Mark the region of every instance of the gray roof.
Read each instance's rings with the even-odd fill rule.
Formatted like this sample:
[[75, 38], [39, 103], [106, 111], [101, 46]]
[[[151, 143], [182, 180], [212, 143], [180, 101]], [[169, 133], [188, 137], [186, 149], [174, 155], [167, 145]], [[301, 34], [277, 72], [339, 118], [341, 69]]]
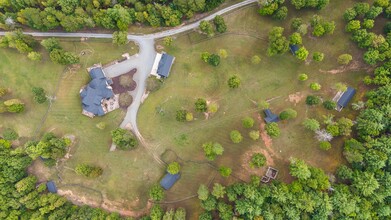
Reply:
[[163, 53], [160, 60], [158, 65], [157, 74], [161, 76], [162, 77], [167, 78], [169, 76], [170, 70], [175, 58], [169, 54]]
[[279, 120], [279, 119], [278, 115], [277, 115], [273, 113], [272, 112], [270, 109], [266, 109], [264, 110], [265, 116], [266, 116], [264, 120], [267, 122], [265, 123], [278, 122]]
[[108, 80], [105, 76], [101, 68], [99, 67], [90, 70], [90, 75], [92, 79], [88, 85], [82, 90], [80, 94], [82, 101], [82, 105], [83, 109], [95, 115], [101, 116], [105, 114], [103, 109], [101, 105], [101, 100], [110, 98], [114, 96], [112, 89], [107, 88]]
[[167, 173], [160, 182], [160, 185], [166, 190], [170, 189], [180, 177], [180, 176], [179, 172], [178, 174], [173, 174], [175, 175], [168, 173]]
[[55, 183], [52, 181], [48, 181], [46, 184], [48, 191], [52, 193], [57, 193], [57, 189]]
[[346, 90], [338, 101], [338, 103], [337, 101], [338, 106], [342, 107], [346, 107], [349, 102], [353, 97], [355, 95], [356, 91], [354, 88], [348, 87], [347, 90]]

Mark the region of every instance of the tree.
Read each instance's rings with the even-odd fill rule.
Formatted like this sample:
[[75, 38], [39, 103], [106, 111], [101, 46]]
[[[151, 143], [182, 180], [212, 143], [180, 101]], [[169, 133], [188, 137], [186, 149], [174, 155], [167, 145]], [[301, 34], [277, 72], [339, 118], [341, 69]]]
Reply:
[[186, 115], [186, 121], [193, 121], [193, 114], [191, 112], [187, 112]]
[[168, 36], [168, 37], [163, 38], [163, 44], [166, 46], [171, 46], [173, 42], [173, 38]]
[[42, 59], [42, 55], [38, 52], [37, 52], [31, 51], [33, 52], [29, 52], [27, 56], [30, 60], [35, 61], [41, 61]]
[[174, 217], [174, 220], [186, 220], [186, 210], [184, 208], [180, 207], [176, 209]]
[[54, 135], [54, 134], [49, 132], [49, 133], [44, 134], [40, 141], [30, 141], [25, 144], [25, 148], [27, 155], [33, 159], [40, 157], [41, 157], [45, 159], [57, 160], [65, 156], [68, 147], [70, 146], [71, 142], [69, 139], [65, 138], [59, 138]]
[[214, 186], [211, 194], [217, 199], [222, 198], [224, 198], [225, 192], [226, 194], [225, 189], [225, 187], [218, 183], [214, 183]]
[[208, 62], [210, 55], [210, 53], [208, 52], [202, 52], [201, 54], [201, 58], [204, 62]]
[[227, 58], [228, 54], [228, 52], [224, 49], [220, 49], [219, 52], [219, 56], [224, 59]]
[[55, 38], [49, 38], [45, 39], [41, 41], [41, 45], [48, 51], [50, 52], [54, 50], [55, 49], [62, 49], [60, 45], [58, 40]]
[[300, 26], [301, 25], [303, 24], [303, 20], [300, 18], [293, 18], [291, 24], [292, 29], [296, 31], [297, 31]]
[[236, 88], [238, 88], [240, 86], [241, 82], [240, 78], [236, 75], [231, 76], [228, 80], [228, 82], [227, 82], [229, 87], [233, 89]]
[[249, 137], [253, 140], [255, 141], [259, 139], [260, 133], [259, 135], [259, 131], [255, 130], [253, 130], [249, 132]]
[[173, 162], [169, 164], [168, 164], [167, 168], [167, 172], [173, 175], [179, 173], [179, 172], [181, 168], [180, 164], [177, 162]]
[[254, 119], [251, 117], [248, 116], [242, 119], [242, 124], [244, 128], [252, 128], [254, 124]]
[[212, 161], [218, 156], [223, 154], [224, 150], [224, 149], [219, 143], [215, 142], [216, 143], [210, 142], [206, 143], [205, 142], [202, 146], [203, 149], [206, 157], [208, 160]]
[[279, 116], [281, 120], [287, 120], [292, 119], [297, 117], [297, 113], [294, 109], [290, 108], [289, 108], [285, 109], [285, 110], [281, 112]]
[[203, 184], [201, 184], [198, 189], [197, 194], [198, 194], [198, 198], [203, 201], [205, 201], [209, 196], [209, 191], [207, 187]]
[[208, 21], [204, 20], [202, 22], [201, 20], [199, 27], [202, 33], [206, 34], [209, 37], [213, 37], [214, 35], [213, 27], [212, 26]]
[[350, 32], [354, 32], [360, 29], [361, 28], [361, 24], [359, 20], [352, 20], [350, 21], [349, 21], [345, 28], [346, 31], [352, 33]]
[[243, 139], [242, 135], [241, 134], [238, 130], [234, 130], [230, 132], [230, 138], [233, 143], [240, 143]]
[[290, 165], [289, 170], [290, 168], [290, 174], [295, 177], [296, 177], [300, 180], [306, 180], [310, 178], [311, 174], [310, 170], [307, 164], [302, 160], [294, 158], [291, 158], [290, 161]]
[[329, 150], [331, 147], [331, 143], [327, 141], [322, 141], [319, 143], [319, 147], [323, 150]]
[[374, 26], [374, 20], [372, 19], [364, 19], [364, 21], [362, 23], [362, 27], [366, 29], [372, 29]]
[[250, 165], [253, 169], [253, 167], [259, 168], [265, 165], [266, 163], [266, 158], [263, 154], [259, 153], [254, 153], [256, 154], [253, 154], [251, 158]]
[[346, 65], [349, 64], [352, 59], [352, 56], [349, 54], [343, 54], [339, 56], [338, 59], [338, 63], [342, 65]]
[[211, 54], [208, 58], [208, 63], [211, 65], [216, 67], [217, 66], [220, 64], [220, 56], [216, 54]]
[[269, 43], [267, 53], [269, 56], [273, 56], [278, 54], [282, 54], [289, 50], [289, 41], [283, 36], [284, 28], [280, 27], [273, 27], [271, 31], [269, 33]]
[[267, 133], [270, 137], [275, 138], [279, 136], [280, 136], [280, 130], [277, 123], [273, 122], [268, 124], [267, 124], [265, 128]]
[[301, 45], [302, 43], [302, 38], [300, 34], [296, 32], [294, 33], [291, 35], [290, 35], [289, 39], [289, 43], [292, 45]]
[[307, 58], [309, 54], [308, 50], [306, 50], [306, 49], [304, 46], [302, 47], [298, 50], [295, 52], [296, 58], [298, 58], [300, 60], [305, 61]]
[[216, 27], [216, 31], [220, 33], [222, 33], [226, 32], [227, 28], [227, 26], [226, 25], [223, 17], [219, 15], [217, 15], [213, 20], [214, 24]]
[[343, 17], [344, 17], [345, 21], [350, 21], [356, 18], [357, 14], [356, 10], [353, 8], [349, 8], [345, 10]]
[[374, 177], [374, 173], [366, 172], [362, 172], [356, 171], [353, 176], [353, 181], [352, 186], [356, 189], [365, 197], [366, 197], [370, 196], [374, 194], [376, 189], [379, 188], [379, 183], [375, 176]]
[[219, 168], [219, 171], [221, 175], [221, 176], [225, 177], [229, 177], [231, 175], [232, 171], [232, 169], [228, 167], [222, 166]]
[[340, 134], [339, 128], [337, 124], [329, 124], [328, 126], [327, 124], [326, 131], [334, 137], [339, 136]]
[[150, 211], [150, 214], [151, 220], [161, 220], [164, 214], [164, 212], [162, 208], [161, 209], [160, 205], [153, 205]]
[[303, 122], [304, 127], [309, 130], [311, 131], [315, 131], [320, 129], [320, 125], [318, 121], [315, 119], [306, 118]]
[[323, 61], [324, 57], [324, 54], [320, 52], [314, 52], [313, 56], [313, 60], [318, 61], [316, 62], [320, 62]]
[[333, 101], [329, 100], [327, 100], [323, 102], [323, 107], [328, 110], [332, 110], [336, 108], [337, 107], [337, 103]]
[[285, 6], [281, 6], [283, 7], [278, 8], [274, 14], [272, 15], [273, 19], [279, 20], [283, 20], [286, 19], [286, 18], [288, 14], [288, 8]]
[[116, 130], [111, 131], [112, 140], [115, 145], [116, 145], [118, 149], [123, 150], [127, 150], [135, 148], [138, 144], [138, 142], [137, 140], [128, 130], [120, 128], [114, 129]]
[[7, 110], [8, 112], [15, 113], [20, 113], [24, 111], [25, 107], [25, 105], [21, 100], [17, 99], [11, 99], [3, 102], [3, 104]]
[[19, 137], [18, 133], [13, 129], [11, 128], [6, 128], [2, 133], [3, 140], [4, 139], [10, 141], [17, 140]]
[[300, 74], [299, 73], [298, 79], [301, 81], [306, 81], [308, 79], [308, 75], [304, 73]]
[[260, 63], [261, 62], [261, 58], [259, 56], [255, 55], [251, 58], [251, 63], [255, 65]]
[[112, 36], [113, 38], [113, 39], [112, 43], [119, 46], [124, 45], [128, 43], [127, 35], [128, 35], [127, 31], [115, 31]]
[[78, 164], [75, 169], [76, 174], [91, 178], [95, 178], [101, 175], [102, 175], [103, 171], [102, 168], [101, 168], [97, 166], [93, 166], [86, 164]]
[[126, 108], [131, 105], [132, 101], [133, 101], [133, 97], [127, 92], [126, 92], [119, 94], [119, 103], [120, 107], [125, 108]]
[[320, 103], [321, 101], [319, 97], [317, 96], [310, 95], [306, 97], [306, 104], [311, 106], [312, 105], [316, 105]]
[[208, 109], [206, 100], [201, 98], [198, 98], [196, 102], [195, 103], [195, 111], [200, 112], [206, 112], [207, 110]]
[[45, 103], [47, 99], [44, 89], [40, 87], [33, 87], [32, 90], [32, 92], [34, 96], [34, 101], [40, 104]]
[[352, 120], [348, 119], [348, 118], [343, 117], [341, 118], [337, 121], [337, 123], [339, 130], [340, 134], [345, 136], [349, 136], [352, 131], [351, 129], [353, 125], [354, 125]]
[[150, 199], [154, 200], [152, 201], [156, 201], [158, 202], [163, 200], [165, 196], [164, 190], [159, 184], [155, 184], [150, 188], [149, 193]]
[[182, 122], [186, 121], [186, 116], [188, 112], [187, 110], [181, 109], [182, 110], [177, 110], [176, 113], [176, 120], [180, 122]]
[[311, 83], [310, 86], [311, 89], [315, 91], [317, 91], [321, 89], [321, 85], [318, 83]]

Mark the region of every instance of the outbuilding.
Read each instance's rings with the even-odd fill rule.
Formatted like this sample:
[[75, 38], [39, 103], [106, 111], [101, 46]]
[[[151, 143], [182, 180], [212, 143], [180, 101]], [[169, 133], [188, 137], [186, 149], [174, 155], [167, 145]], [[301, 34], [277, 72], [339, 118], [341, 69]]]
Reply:
[[298, 45], [289, 45], [289, 48], [292, 54], [295, 55], [296, 55], [296, 52], [300, 49]]
[[57, 193], [57, 189], [55, 183], [52, 181], [48, 181], [46, 184], [48, 191], [52, 193]]
[[160, 182], [160, 185], [166, 190], [170, 189], [179, 179], [180, 178], [180, 174], [178, 173], [179, 174], [174, 174], [166, 173], [166, 174]]
[[169, 76], [171, 69], [172, 66], [176, 58], [164, 52], [162, 53], [158, 53], [156, 54], [154, 63], [150, 74], [155, 76], [158, 78], [166, 78]]
[[278, 115], [277, 115], [273, 113], [272, 112], [270, 109], [266, 109], [264, 110], [265, 116], [266, 116], [264, 120], [265, 120], [266, 123], [278, 122], [279, 120], [279, 119]]
[[354, 96], [356, 92], [355, 88], [349, 87], [347, 89], [338, 100], [336, 109], [337, 111], [341, 111], [343, 108], [347, 106], [350, 101]]

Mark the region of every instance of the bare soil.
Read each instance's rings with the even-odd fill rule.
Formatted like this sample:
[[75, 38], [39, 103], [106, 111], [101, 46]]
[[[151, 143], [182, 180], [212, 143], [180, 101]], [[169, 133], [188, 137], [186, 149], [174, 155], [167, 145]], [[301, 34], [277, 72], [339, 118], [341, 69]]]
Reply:
[[298, 104], [304, 97], [303, 93], [302, 95], [301, 92], [297, 92], [289, 95], [287, 100], [289, 100], [289, 102], [294, 103], [294, 105]]
[[353, 60], [350, 64], [342, 66], [336, 69], [328, 70], [327, 71], [325, 70], [320, 69], [318, 70], [322, 73], [337, 74], [352, 71], [367, 70], [365, 71], [369, 72], [373, 71], [374, 67], [371, 67], [361, 62]]

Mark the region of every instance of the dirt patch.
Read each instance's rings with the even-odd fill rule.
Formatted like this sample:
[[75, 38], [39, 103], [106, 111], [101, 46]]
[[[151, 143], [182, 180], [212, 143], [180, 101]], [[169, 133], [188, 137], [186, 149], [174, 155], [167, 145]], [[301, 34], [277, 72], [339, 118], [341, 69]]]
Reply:
[[264, 143], [266, 147], [267, 148], [271, 148], [272, 144], [272, 140], [270, 136], [266, 133], [265, 127], [265, 123], [260, 114], [258, 114], [258, 119], [260, 123], [259, 127], [259, 131], [261, 136], [261, 138]]
[[[128, 72], [119, 76], [112, 78], [113, 83], [111, 86], [113, 89], [113, 93], [116, 94], [120, 94], [125, 92], [132, 91], [136, 88], [137, 84], [136, 83], [133, 79], [134, 74], [138, 71], [137, 70], [136, 67]], [[132, 81], [129, 87], [123, 87], [120, 83], [120, 77], [122, 76], [128, 76], [132, 78]]]
[[336, 69], [328, 70], [327, 71], [325, 70], [320, 69], [318, 70], [322, 73], [335, 74], [343, 73], [349, 71], [354, 71], [365, 70], [368, 72], [372, 72], [374, 69], [374, 67], [371, 67], [361, 62], [357, 61], [352, 61], [350, 64], [342, 66]]
[[76, 195], [70, 190], [64, 190], [58, 189], [58, 191], [57, 193], [62, 196], [64, 196], [68, 199], [72, 201], [74, 203], [80, 205], [84, 204], [95, 207], [99, 207], [100, 205], [100, 203], [96, 201], [89, 199], [83, 196], [77, 195]]
[[303, 93], [302, 95], [301, 92], [297, 92], [289, 95], [287, 100], [285, 101], [288, 101], [292, 103], [294, 103], [294, 105], [298, 104], [304, 97]]

